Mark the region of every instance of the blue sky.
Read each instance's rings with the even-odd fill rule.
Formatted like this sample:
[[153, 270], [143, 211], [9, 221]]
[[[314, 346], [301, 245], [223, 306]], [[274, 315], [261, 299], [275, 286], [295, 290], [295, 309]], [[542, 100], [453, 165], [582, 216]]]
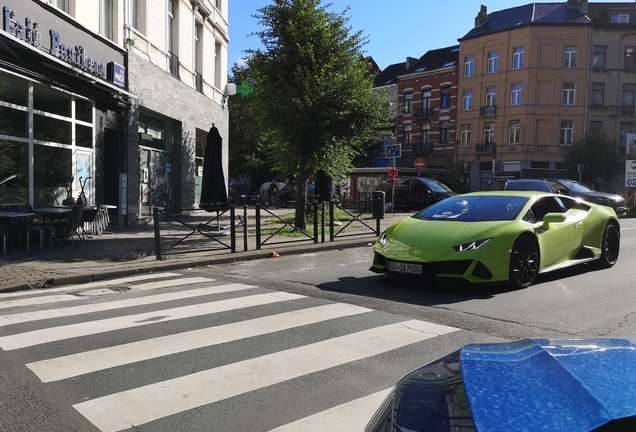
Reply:
[[[531, 3], [529, 0], [356, 0], [322, 0], [321, 5], [333, 4], [328, 9], [334, 12], [341, 13], [350, 5], [347, 15], [351, 18], [349, 23], [353, 31], [361, 30], [368, 38], [368, 44], [364, 47], [366, 54], [372, 56], [380, 68], [384, 69], [391, 64], [403, 62], [407, 56], [418, 58], [431, 49], [435, 49], [458, 44], [457, 40], [473, 28], [474, 20], [483, 3], [491, 12]], [[252, 32], [261, 30], [253, 16], [259, 8], [272, 4], [272, 0], [230, 0], [229, 5], [229, 32], [230, 36], [228, 70], [244, 56], [244, 50], [262, 47], [257, 36], [246, 36]], [[632, 2], [635, 0], [614, 0], [614, 2]]]

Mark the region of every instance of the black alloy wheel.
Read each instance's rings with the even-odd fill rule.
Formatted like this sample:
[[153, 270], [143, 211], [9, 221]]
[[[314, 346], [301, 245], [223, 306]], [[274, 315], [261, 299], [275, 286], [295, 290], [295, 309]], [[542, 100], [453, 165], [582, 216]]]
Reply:
[[537, 243], [530, 235], [521, 235], [515, 242], [511, 251], [509, 273], [509, 285], [516, 289], [525, 288], [531, 285], [537, 277], [539, 270], [539, 252]]
[[601, 254], [599, 262], [601, 268], [610, 268], [615, 264], [619, 256], [620, 242], [620, 234], [618, 226], [615, 222], [608, 222], [604, 229], [601, 246]]

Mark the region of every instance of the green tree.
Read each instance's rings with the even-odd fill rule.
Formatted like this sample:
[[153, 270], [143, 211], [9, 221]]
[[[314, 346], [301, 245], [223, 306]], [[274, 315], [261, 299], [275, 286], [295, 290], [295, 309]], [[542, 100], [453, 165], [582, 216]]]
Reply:
[[[254, 109], [253, 98], [237, 95], [231, 97], [228, 102], [229, 116], [229, 177], [235, 177], [240, 175], [256, 173], [256, 177], [260, 178], [259, 173], [268, 167], [266, 156], [260, 148], [259, 143], [262, 139], [260, 126], [258, 122], [259, 116], [254, 115]], [[239, 85], [249, 78], [247, 69], [234, 65], [229, 81]]]
[[264, 30], [256, 33], [265, 48], [256, 50], [248, 50], [247, 64], [254, 83], [254, 103], [267, 139], [262, 142], [269, 147], [274, 166], [279, 172], [298, 175], [296, 227], [305, 228], [306, 222], [300, 215], [305, 204], [308, 181], [320, 169], [335, 179], [341, 177], [351, 171], [353, 158], [363, 152], [364, 147], [383, 130], [389, 128], [389, 110], [382, 95], [373, 91], [372, 62], [364, 58], [361, 48], [368, 42], [361, 32], [352, 33], [348, 24], [347, 10], [339, 14], [327, 11], [320, 0], [273, 0], [273, 4], [260, 9], [255, 16]]
[[573, 143], [563, 157], [565, 169], [570, 177], [574, 179], [578, 178], [578, 172], [577, 168], [579, 164], [584, 165], [584, 172], [582, 175], [583, 182], [591, 186], [596, 187], [601, 184], [608, 182], [618, 177], [624, 168], [624, 159], [619, 153], [619, 146], [615, 140], [610, 140], [606, 133], [601, 131], [595, 131], [587, 134], [581, 139]]

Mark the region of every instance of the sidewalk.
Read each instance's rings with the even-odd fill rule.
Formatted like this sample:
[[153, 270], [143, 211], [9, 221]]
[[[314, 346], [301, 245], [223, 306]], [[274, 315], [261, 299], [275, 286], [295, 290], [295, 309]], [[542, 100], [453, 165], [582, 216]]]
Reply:
[[[290, 242], [291, 238], [279, 236], [270, 239], [260, 250], [256, 250], [256, 238], [254, 234], [254, 208], [248, 212], [248, 239], [246, 252], [242, 230], [237, 230], [236, 247], [237, 254], [219, 245], [215, 250], [167, 254], [160, 261], [156, 260], [154, 229], [153, 224], [130, 227], [108, 227], [108, 231], [102, 235], [86, 238], [84, 242], [75, 240], [75, 245], [58, 239], [56, 245], [45, 244], [42, 250], [37, 243], [32, 244], [29, 251], [19, 250], [14, 246], [10, 249], [11, 254], [5, 257], [0, 256], [0, 292], [83, 283], [134, 274], [164, 271], [265, 258], [270, 257], [273, 251], [282, 256], [301, 253], [371, 245], [378, 237], [359, 223], [353, 223], [347, 229], [347, 234], [357, 234], [338, 237], [330, 243], [328, 231], [324, 243], [314, 244], [310, 239]], [[173, 243], [166, 243], [166, 238], [187, 234], [187, 228], [177, 223], [161, 222], [162, 248]], [[387, 213], [381, 221], [381, 230], [386, 229], [389, 225], [410, 215], [406, 213]], [[211, 218], [210, 214], [202, 211], [186, 218], [189, 224], [205, 223]], [[219, 243], [199, 237], [195, 241], [208, 247], [215, 247]], [[285, 214], [294, 211], [290, 209], [279, 209], [276, 213]], [[229, 236], [220, 239], [229, 245], [230, 240]], [[365, 221], [375, 228], [375, 220]], [[276, 245], [283, 240], [284, 244]]]

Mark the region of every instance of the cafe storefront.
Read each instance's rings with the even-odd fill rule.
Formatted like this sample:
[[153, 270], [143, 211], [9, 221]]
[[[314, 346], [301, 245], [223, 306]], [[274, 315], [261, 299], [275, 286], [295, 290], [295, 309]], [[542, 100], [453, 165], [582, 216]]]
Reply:
[[36, 1], [13, 0], [1, 3], [3, 20], [0, 32], [0, 183], [0, 205], [31, 205], [36, 208], [67, 205], [78, 197], [82, 189], [90, 205], [120, 204], [120, 173], [125, 173], [126, 122], [131, 96], [126, 90], [126, 52], [109, 41], [82, 28], [57, 9]]

